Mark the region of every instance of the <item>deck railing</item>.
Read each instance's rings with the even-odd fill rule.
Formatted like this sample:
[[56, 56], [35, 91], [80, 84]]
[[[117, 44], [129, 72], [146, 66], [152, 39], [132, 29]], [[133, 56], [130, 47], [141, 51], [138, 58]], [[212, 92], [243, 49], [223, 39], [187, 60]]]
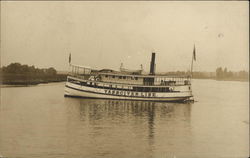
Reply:
[[[167, 86], [182, 85], [186, 85], [190, 84], [191, 77], [189, 76], [161, 76], [153, 75], [155, 76], [141, 75], [130, 75], [120, 74], [102, 73], [98, 73], [98, 70], [95, 70], [88, 67], [74, 65], [70, 65], [71, 70], [69, 74], [69, 75], [83, 80], [87, 80], [95, 82], [107, 82], [117, 84], [126, 84], [137, 85], [156, 86]], [[103, 81], [102, 75], [107, 75], [112, 76], [110, 80], [106, 78]], [[146, 78], [151, 78], [150, 82], [142, 82], [144, 81], [142, 80]], [[119, 76], [126, 76], [127, 80], [123, 83], [124, 80], [118, 78], [122, 78]], [[134, 80], [134, 78], [139, 78], [138, 80]], [[115, 77], [115, 78], [112, 77], [116, 76]], [[153, 80], [151, 79], [154, 78]]]
[[92, 75], [86, 75], [74, 74], [70, 74], [70, 76], [83, 80], [88, 81], [95, 83], [99, 83], [101, 82], [113, 84], [118, 85], [133, 85], [156, 86], [172, 86], [185, 85], [189, 85], [190, 83], [190, 78], [188, 78], [176, 79], [178, 78], [161, 81], [155, 81], [154, 84], [150, 84], [144, 83], [143, 82], [139, 84], [140, 83], [136, 83], [131, 80], [131, 82], [125, 83], [111, 81], [109, 82], [108, 80], [102, 81], [104, 80], [100, 79], [99, 78]]

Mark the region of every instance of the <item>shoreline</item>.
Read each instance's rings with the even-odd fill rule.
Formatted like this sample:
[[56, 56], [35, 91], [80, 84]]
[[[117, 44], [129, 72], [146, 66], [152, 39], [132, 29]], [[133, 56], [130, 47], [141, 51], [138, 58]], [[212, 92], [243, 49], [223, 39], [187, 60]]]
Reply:
[[194, 79], [208, 79], [218, 81], [231, 81], [244, 82], [249, 82], [249, 79], [229, 79], [231, 78], [225, 79], [227, 78], [223, 79], [211, 78], [191, 78]]
[[243, 79], [214, 79], [217, 81], [231, 81], [244, 82], [249, 82], [249, 80]]
[[33, 85], [44, 84], [56, 82], [64, 82], [67, 80], [62, 79], [64, 80], [45, 80], [47, 81], [41, 80], [43, 81], [39, 80], [35, 80], [23, 81], [18, 80], [12, 81], [3, 82], [1, 81], [0, 85], [18, 85], [16, 86], [20, 85], [24, 85], [22, 86], [29, 85]]
[[15, 87], [29, 87], [41, 85], [45, 85], [53, 83], [62, 83], [67, 81], [55, 81], [53, 82], [45, 82], [47, 83], [43, 82], [35, 84], [0, 84], [0, 88], [4, 88]]
[[52, 75], [41, 75], [23, 74], [1, 74], [0, 77], [0, 84], [2, 88], [2, 85], [19, 86], [29, 86], [33, 85], [44, 84], [56, 82], [65, 82], [67, 79], [67, 75], [58, 74]]

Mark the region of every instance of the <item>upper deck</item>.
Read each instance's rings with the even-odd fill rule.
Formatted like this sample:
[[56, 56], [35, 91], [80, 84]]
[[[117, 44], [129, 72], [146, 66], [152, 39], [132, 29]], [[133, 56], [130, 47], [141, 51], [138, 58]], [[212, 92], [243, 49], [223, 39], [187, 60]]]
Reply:
[[105, 71], [101, 70], [97, 70], [86, 67], [74, 65], [70, 65], [71, 67], [71, 71], [69, 75], [72, 76], [86, 80], [93, 81], [104, 82], [106, 83], [123, 84], [149, 86], [164, 86], [185, 85], [190, 85], [190, 76], [184, 76], [164, 75], [148, 75], [140, 74], [126, 73], [117, 71], [109, 70], [106, 69]]

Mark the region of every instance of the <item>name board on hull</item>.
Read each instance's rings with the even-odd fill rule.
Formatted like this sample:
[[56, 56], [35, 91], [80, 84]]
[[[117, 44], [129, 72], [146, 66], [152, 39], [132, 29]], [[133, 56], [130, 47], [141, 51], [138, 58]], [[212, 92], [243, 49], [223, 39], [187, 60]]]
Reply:
[[104, 90], [105, 94], [121, 95], [124, 96], [139, 97], [156, 97], [156, 94], [151, 92], [135, 92], [127, 91], [111, 90]]

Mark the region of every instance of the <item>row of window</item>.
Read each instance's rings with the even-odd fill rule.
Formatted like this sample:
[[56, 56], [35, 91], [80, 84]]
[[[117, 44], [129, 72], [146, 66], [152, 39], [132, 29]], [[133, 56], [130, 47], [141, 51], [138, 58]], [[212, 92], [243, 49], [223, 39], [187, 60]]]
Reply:
[[127, 79], [138, 80], [138, 77], [129, 77], [123, 76], [119, 76], [111, 75], [113, 76], [105, 75], [105, 78], [109, 78], [110, 77], [114, 79], [116, 78], [121, 79]]
[[106, 89], [115, 90], [131, 91], [142, 92], [173, 92], [174, 90], [168, 87], [130, 87], [118, 88], [117, 86], [109, 85], [108, 87], [104, 86], [97, 85], [96, 83], [92, 82], [82, 82], [71, 79], [68, 79], [68, 82], [74, 83], [79, 85], [91, 87]]
[[133, 91], [146, 92], [170, 92], [174, 90], [168, 87], [133, 87]]
[[[144, 78], [146, 79], [150, 79], [156, 82], [165, 83], [165, 82], [169, 82], [171, 85], [171, 83], [175, 83], [176, 81], [179, 82], [183, 82], [183, 81], [187, 82], [188, 80], [183, 78], [179, 78], [178, 80], [178, 78], [174, 80], [169, 80], [169, 78]], [[123, 76], [109, 75], [105, 75], [105, 78], [111, 78], [116, 79], [114, 78], [121, 79], [127, 79], [138, 80], [138, 77], [128, 76]]]

